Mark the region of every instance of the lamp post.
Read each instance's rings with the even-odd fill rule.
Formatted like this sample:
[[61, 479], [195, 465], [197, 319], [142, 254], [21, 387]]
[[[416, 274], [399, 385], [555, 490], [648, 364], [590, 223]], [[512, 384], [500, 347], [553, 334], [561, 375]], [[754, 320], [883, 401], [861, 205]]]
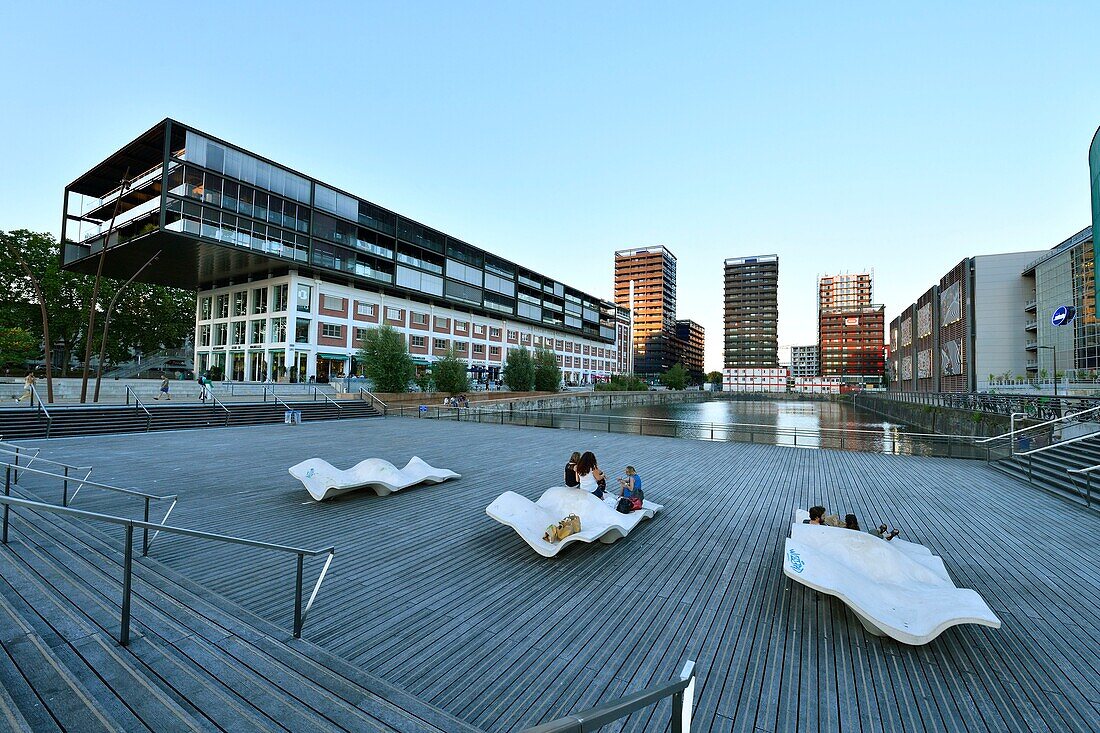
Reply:
[[1037, 346], [1037, 349], [1041, 350], [1048, 349], [1052, 351], [1053, 364], [1054, 396], [1057, 397], [1058, 393], [1056, 350], [1055, 346]]

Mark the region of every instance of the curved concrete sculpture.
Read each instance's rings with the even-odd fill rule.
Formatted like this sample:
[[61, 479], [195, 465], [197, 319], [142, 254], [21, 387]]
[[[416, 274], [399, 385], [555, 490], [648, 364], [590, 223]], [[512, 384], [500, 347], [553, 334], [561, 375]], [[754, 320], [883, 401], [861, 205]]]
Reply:
[[[590, 543], [597, 540], [608, 545], [625, 536], [644, 519], [650, 518], [664, 506], [644, 501], [642, 509], [626, 514], [617, 512], [613, 506], [585, 491], [575, 488], [555, 487], [548, 489], [535, 503], [513, 491], [505, 492], [486, 508], [486, 513], [495, 520], [512, 528], [537, 552], [546, 557], [556, 556], [564, 547], [574, 542]], [[581, 531], [553, 544], [542, 539], [547, 527], [572, 513], [578, 515], [581, 521]]]
[[838, 597], [849, 606], [869, 632], [878, 636], [887, 635], [904, 644], [924, 645], [952, 626], [971, 622], [999, 629], [1001, 622], [976, 591], [955, 586], [941, 560], [925, 548], [919, 553], [898, 544], [898, 540], [888, 542], [867, 533], [838, 528], [803, 524], [799, 521], [793, 525], [785, 546], [784, 574], [812, 589]]
[[389, 462], [378, 458], [367, 459], [346, 470], [339, 470], [324, 460], [316, 458], [306, 460], [291, 467], [289, 473], [303, 483], [313, 499], [319, 501], [363, 488], [372, 488], [378, 496], [383, 496], [420, 483], [438, 483], [453, 478], [459, 478], [460, 474], [444, 469], [435, 468], [414, 455], [403, 469], [399, 469]]

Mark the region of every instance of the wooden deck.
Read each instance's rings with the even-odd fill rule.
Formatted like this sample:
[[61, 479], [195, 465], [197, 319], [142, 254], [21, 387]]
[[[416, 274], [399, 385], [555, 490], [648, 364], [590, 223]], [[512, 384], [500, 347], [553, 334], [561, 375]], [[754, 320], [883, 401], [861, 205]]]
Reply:
[[[699, 731], [1056, 731], [1100, 729], [1100, 519], [973, 462], [396, 418], [349, 421], [39, 441], [45, 457], [95, 465], [95, 480], [181, 495], [174, 524], [286, 543], [337, 546], [336, 560], [305, 629], [305, 637], [486, 731], [509, 731], [673, 678], [685, 659], [696, 659], [700, 676], [695, 719]], [[887, 521], [942, 556], [957, 585], [977, 589], [1003, 621], [1002, 630], [957, 626], [919, 649], [868, 635], [843, 604], [785, 579], [780, 556], [793, 509], [818, 503], [858, 515], [863, 525]], [[592, 449], [612, 476], [631, 462], [643, 477], [648, 497], [667, 508], [616, 545], [575, 546], [553, 560], [537, 556], [511, 530], [485, 516], [484, 506], [508, 488], [533, 498], [560, 479], [561, 465], [575, 449]], [[288, 629], [291, 619], [293, 560], [162, 535], [152, 555]], [[380, 498], [364, 493], [315, 504], [285, 468], [314, 455], [343, 467], [373, 455], [401, 464], [413, 454], [464, 474], [461, 480]], [[133, 502], [85, 489], [75, 506], [104, 511], [139, 510]], [[668, 720], [668, 704], [630, 719], [623, 731], [661, 731]]]

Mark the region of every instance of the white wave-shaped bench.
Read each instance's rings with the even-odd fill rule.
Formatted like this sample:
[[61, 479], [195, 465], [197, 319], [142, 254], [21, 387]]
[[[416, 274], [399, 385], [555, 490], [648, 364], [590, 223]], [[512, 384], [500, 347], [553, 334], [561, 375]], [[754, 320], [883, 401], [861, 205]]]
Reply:
[[[547, 490], [534, 502], [515, 492], [505, 492], [485, 509], [488, 516], [512, 528], [537, 552], [546, 557], [555, 556], [565, 547], [574, 542], [590, 543], [597, 540], [608, 545], [625, 536], [643, 520], [650, 518], [664, 506], [644, 500], [642, 509], [625, 514], [616, 511], [613, 506], [585, 491], [575, 488], [555, 487]], [[543, 536], [549, 525], [556, 523], [569, 514], [575, 514], [581, 519], [581, 531], [554, 543], [544, 541]]]
[[399, 469], [388, 461], [377, 458], [367, 459], [346, 470], [337, 469], [326, 461], [318, 458], [309, 459], [290, 467], [289, 473], [303, 483], [313, 499], [320, 501], [353, 491], [370, 487], [380, 497], [420, 483], [436, 484], [452, 478], [460, 478], [460, 474], [446, 469], [435, 468], [414, 455], [403, 469]]
[[886, 541], [864, 532], [834, 527], [802, 524], [800, 517], [791, 528], [791, 535], [786, 541], [784, 556], [784, 573], [795, 581], [820, 592], [836, 596], [846, 603], [869, 632], [877, 636], [886, 635], [902, 643], [913, 645], [927, 644], [951, 626], [972, 623], [999, 629], [1002, 623], [976, 591], [955, 586], [941, 559], [923, 546], [898, 540]]

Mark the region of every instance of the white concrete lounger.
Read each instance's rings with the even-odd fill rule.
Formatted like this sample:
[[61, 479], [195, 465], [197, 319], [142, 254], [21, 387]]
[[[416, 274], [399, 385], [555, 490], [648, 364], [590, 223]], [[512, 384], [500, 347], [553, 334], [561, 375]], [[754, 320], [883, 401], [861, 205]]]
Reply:
[[[538, 553], [547, 557], [555, 556], [565, 547], [574, 542], [590, 543], [597, 540], [608, 545], [625, 536], [644, 519], [650, 518], [664, 506], [644, 501], [642, 509], [626, 514], [619, 513], [611, 506], [587, 492], [576, 488], [555, 487], [548, 489], [535, 503], [512, 491], [505, 492], [487, 507], [486, 512], [490, 517], [512, 528]], [[581, 519], [581, 531], [555, 543], [546, 542], [542, 537], [548, 526], [559, 521], [570, 513], [576, 514]]]
[[971, 623], [1000, 628], [1001, 622], [975, 590], [955, 587], [941, 559], [927, 551], [919, 553], [894, 541], [888, 542], [867, 533], [840, 528], [802, 524], [800, 520], [793, 525], [785, 546], [784, 571], [787, 576], [817, 591], [837, 596], [849, 606], [870, 633], [880, 636], [885, 634], [903, 643], [914, 645], [926, 644], [952, 625]]
[[459, 474], [449, 470], [435, 468], [414, 455], [403, 469], [398, 469], [392, 464], [382, 459], [374, 458], [367, 459], [346, 470], [337, 469], [323, 459], [309, 459], [291, 467], [288, 472], [303, 483], [313, 499], [319, 501], [363, 488], [372, 488], [378, 496], [383, 496], [420, 483], [439, 483], [451, 478], [460, 478]]

